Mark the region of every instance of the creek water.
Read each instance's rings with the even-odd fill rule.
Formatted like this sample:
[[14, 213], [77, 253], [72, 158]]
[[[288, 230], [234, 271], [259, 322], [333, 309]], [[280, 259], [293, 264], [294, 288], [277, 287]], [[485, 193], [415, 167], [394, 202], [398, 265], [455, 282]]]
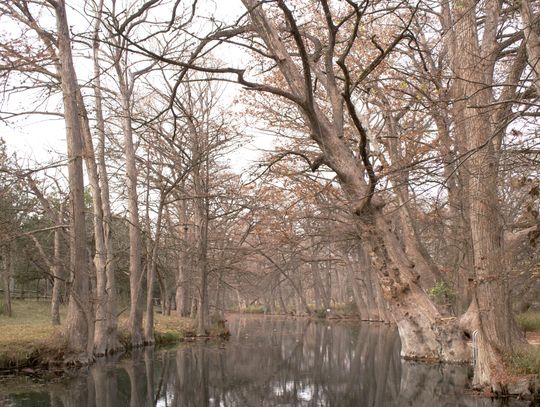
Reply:
[[530, 404], [517, 400], [492, 400], [476, 396], [467, 390], [470, 372], [466, 366], [428, 365], [402, 361], [399, 356], [400, 341], [395, 329], [385, 325], [364, 323], [358, 324], [272, 317], [231, 315], [227, 318], [232, 337], [226, 342], [213, 341], [185, 343], [173, 348], [155, 350], [150, 348], [139, 350], [121, 358], [100, 360], [94, 365], [63, 380], [49, 383], [34, 383], [28, 378], [23, 384], [19, 378], [16, 385], [5, 382], [0, 385], [0, 406], [110, 407], [123, 406], [197, 407], [336, 406], [396, 407], [401, 406], [429, 407], [448, 406], [480, 407], [525, 406]]

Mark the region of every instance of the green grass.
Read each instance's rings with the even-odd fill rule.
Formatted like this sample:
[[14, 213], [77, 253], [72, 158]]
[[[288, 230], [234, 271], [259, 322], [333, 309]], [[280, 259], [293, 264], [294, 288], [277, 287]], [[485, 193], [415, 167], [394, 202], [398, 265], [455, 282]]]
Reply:
[[243, 313], [254, 314], [263, 314], [265, 311], [265, 307], [261, 305], [250, 305], [245, 308], [244, 308], [239, 311]]
[[[525, 374], [540, 374], [540, 346], [532, 346], [530, 349], [515, 353], [507, 357], [507, 363], [512, 373], [524, 375]], [[518, 325], [526, 332], [535, 332], [540, 331], [540, 312], [536, 311], [527, 311], [527, 312], [515, 315], [515, 319]]]
[[353, 300], [348, 302], [334, 305], [331, 312], [335, 315], [340, 316], [354, 315], [358, 315], [358, 309], [356, 304]]
[[[12, 304], [13, 316], [0, 315], [0, 370], [9, 370], [35, 366], [63, 360], [67, 346], [62, 336], [62, 326], [52, 326], [50, 320], [50, 302], [43, 300], [14, 300]], [[181, 342], [185, 337], [194, 336], [195, 330], [195, 324], [193, 320], [188, 318], [181, 318], [175, 315], [168, 316], [155, 313], [155, 340], [157, 345], [163, 345]], [[127, 314], [123, 313], [119, 320], [119, 339], [126, 348], [130, 348], [130, 338], [127, 321]], [[228, 331], [225, 326], [216, 326], [210, 329], [210, 336], [226, 336]], [[65, 318], [67, 307], [61, 305], [61, 322]]]
[[507, 358], [507, 362], [512, 372], [512, 373], [520, 375], [533, 374], [540, 374], [540, 347], [536, 346], [531, 349], [526, 351], [518, 352], [511, 355]]
[[226, 325], [226, 321], [222, 320], [216, 320], [218, 321], [213, 321], [213, 322], [208, 330], [208, 334], [212, 337], [225, 339], [229, 337], [230, 336], [230, 332]]
[[530, 311], [516, 315], [516, 320], [519, 326], [526, 332], [540, 331], [540, 312], [536, 311]]
[[[13, 316], [0, 315], [0, 369], [11, 369], [32, 366], [46, 360], [53, 359], [62, 355], [65, 348], [65, 344], [61, 336], [59, 327], [52, 327], [50, 320], [50, 303], [47, 301], [27, 299], [29, 300], [14, 300], [12, 304]], [[61, 307], [61, 318], [65, 318], [65, 307]]]

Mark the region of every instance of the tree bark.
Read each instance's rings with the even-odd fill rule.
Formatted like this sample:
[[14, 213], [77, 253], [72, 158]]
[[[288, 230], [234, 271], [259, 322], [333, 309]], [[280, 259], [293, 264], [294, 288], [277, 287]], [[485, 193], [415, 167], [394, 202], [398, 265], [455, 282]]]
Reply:
[[[397, 197], [399, 210], [397, 211], [401, 227], [401, 236], [404, 243], [405, 252], [414, 264], [417, 271], [422, 277], [421, 283], [424, 289], [428, 289], [434, 286], [437, 281], [443, 281], [443, 276], [421, 241], [418, 232], [411, 206], [411, 198], [409, 192], [409, 171], [403, 169], [396, 174], [393, 183], [395, 184], [394, 191]], [[392, 164], [398, 168], [406, 168], [401, 149], [399, 146], [400, 135], [397, 122], [394, 116], [391, 112], [385, 112], [385, 120], [389, 134], [388, 149]]]
[[132, 88], [128, 85], [127, 78], [127, 68], [123, 67], [120, 60], [122, 57], [122, 52], [118, 51], [115, 62], [115, 68], [119, 82], [121, 102], [122, 128], [124, 139], [124, 151], [126, 162], [126, 176], [128, 209], [129, 237], [130, 246], [129, 253], [130, 306], [129, 324], [130, 328], [132, 346], [137, 347], [143, 345], [144, 338], [143, 331], [143, 306], [141, 254], [141, 243], [139, 213], [138, 208], [137, 177], [136, 158], [133, 137], [133, 133], [131, 117], [131, 98]]
[[207, 259], [208, 237], [208, 209], [207, 191], [200, 178], [200, 174], [194, 175], [195, 185], [195, 192], [197, 196], [195, 204], [195, 222], [198, 229], [197, 250], [198, 256], [196, 261], [199, 277], [199, 302], [197, 310], [197, 335], [205, 336], [208, 322], [208, 270]]
[[463, 130], [466, 135], [466, 147], [470, 155], [465, 163], [465, 167], [469, 175], [468, 201], [473, 253], [474, 286], [473, 309], [477, 315], [476, 321], [478, 333], [478, 355], [474, 371], [474, 386], [496, 388], [500, 379], [498, 373], [503, 366], [503, 355], [524, 344], [524, 338], [519, 332], [511, 312], [508, 282], [508, 273], [504, 256], [503, 232], [499, 210], [498, 191], [498, 159], [496, 138], [498, 130], [492, 125], [492, 113], [487, 106], [493, 99], [491, 92], [495, 39], [500, 11], [500, 3], [495, 0], [486, 2], [486, 18], [481, 47], [479, 37], [475, 12], [476, 3], [472, 0], [468, 0], [454, 5], [456, 42], [460, 48], [459, 56], [455, 55], [455, 67], [462, 99], [466, 102], [463, 111]]
[[208, 167], [209, 163], [208, 158], [208, 134], [202, 134], [197, 127], [192, 112], [188, 112], [188, 126], [192, 156], [192, 172], [193, 190], [195, 197], [193, 201], [196, 252], [194, 262], [198, 277], [198, 304], [196, 317], [197, 325], [196, 331], [197, 335], [202, 336], [206, 335], [208, 320], [208, 266], [207, 262], [208, 242], [209, 204], [208, 197]]
[[[52, 325], [60, 325], [60, 314], [61, 286], [63, 279], [63, 271], [61, 255], [61, 231], [58, 227], [54, 232], [54, 254], [52, 272], [53, 280], [53, 284], [51, 300], [51, 319]], [[57, 226], [61, 225], [63, 221], [63, 205], [61, 205], [57, 217]]]
[[[150, 255], [149, 263], [147, 266], [147, 290], [146, 313], [146, 318], [144, 334], [144, 342], [147, 344], [152, 344], [155, 342], [154, 333], [154, 315], [153, 294], [153, 290], [157, 267], [157, 257], [161, 238], [162, 218], [164, 207], [164, 199], [163, 192], [160, 193], [160, 201], [156, 223], [156, 232]], [[161, 301], [166, 301], [164, 296]], [[152, 230], [148, 230], [149, 235]]]
[[9, 317], [12, 317], [11, 287], [11, 280], [13, 273], [13, 261], [12, 254], [13, 252], [12, 247], [13, 243], [9, 242], [4, 250], [4, 259], [3, 282], [4, 289], [3, 292], [4, 299], [3, 310], [3, 314]]
[[[110, 201], [107, 170], [105, 162], [105, 125], [102, 107], [103, 98], [101, 88], [100, 45], [99, 34], [102, 14], [103, 0], [98, 3], [97, 17], [95, 21], [92, 46], [93, 56], [94, 79], [95, 83], [93, 87], [95, 100], [96, 120], [96, 127], [98, 138], [98, 148], [97, 161], [94, 151], [93, 142], [87, 115], [82, 118], [87, 120], [83, 124], [85, 139], [85, 146], [87, 153], [85, 158], [92, 194], [92, 199], [94, 210], [93, 220], [94, 224], [95, 248], [94, 264], [96, 271], [96, 313], [94, 355], [100, 356], [115, 352], [123, 348], [118, 340], [117, 327], [116, 290], [114, 270], [114, 258], [110, 227], [111, 217]], [[79, 95], [80, 101], [83, 102], [81, 93]]]
[[[177, 270], [175, 287], [176, 287], [175, 297], [176, 303], [177, 314], [182, 317], [187, 317], [190, 313], [190, 294], [191, 280], [188, 257], [186, 250], [183, 248], [178, 250], [179, 256], [177, 259]], [[179, 198], [177, 209], [179, 221], [178, 232], [179, 241], [183, 242], [183, 246], [187, 245], [189, 237], [188, 216], [187, 214], [185, 200]], [[183, 180], [181, 190], [185, 190], [185, 183]]]
[[[302, 69], [297, 65], [274, 24], [267, 17], [261, 4], [254, 0], [242, 0], [249, 13], [254, 28], [270, 52], [287, 83], [288, 91], [286, 95], [297, 107], [310, 131], [310, 136], [318, 145], [324, 157], [324, 163], [336, 173], [351, 210], [356, 216], [356, 222], [362, 244], [369, 254], [373, 272], [377, 277], [398, 327], [403, 344], [402, 356], [410, 358], [454, 362], [469, 360], [470, 356], [462, 333], [454, 320], [444, 320], [420, 285], [423, 276], [415, 270], [415, 265], [406, 255], [387, 223], [382, 210], [385, 203], [384, 198], [375, 192], [368, 158], [360, 160], [353, 153], [344, 138], [342, 124], [342, 101], [332, 104], [332, 113], [328, 118], [327, 111], [319, 106], [314, 98], [310, 59], [303, 53], [299, 31], [294, 32], [298, 50], [302, 55]], [[332, 74], [334, 55], [327, 54], [328, 63], [325, 90], [330, 94], [342, 95]], [[361, 123], [356, 122], [354, 107], [349, 98], [348, 112], [358, 131], [362, 131]], [[278, 6], [291, 24], [284, 1], [278, 1]], [[271, 88], [270, 92], [284, 94]], [[365, 180], [369, 175], [370, 183]]]
[[521, 0], [521, 14], [523, 22], [526, 47], [529, 64], [533, 72], [534, 80], [534, 85], [536, 89], [537, 95], [540, 95], [540, 19], [538, 15], [535, 15], [531, 6], [532, 2], [529, 0]]
[[79, 107], [77, 101], [78, 86], [72, 59], [70, 34], [67, 20], [65, 0], [58, 0], [55, 4], [57, 31], [58, 54], [61, 70], [61, 83], [62, 87], [68, 156], [68, 178], [69, 182], [71, 210], [70, 234], [71, 267], [73, 276], [64, 333], [70, 349], [79, 354], [79, 360], [88, 360], [93, 348], [93, 320], [89, 295], [89, 279], [85, 217], [83, 166], [83, 143], [79, 117]]

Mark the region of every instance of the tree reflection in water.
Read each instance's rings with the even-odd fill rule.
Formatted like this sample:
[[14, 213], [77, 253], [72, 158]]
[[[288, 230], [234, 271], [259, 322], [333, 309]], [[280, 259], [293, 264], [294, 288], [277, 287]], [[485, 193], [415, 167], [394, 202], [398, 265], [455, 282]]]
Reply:
[[16, 406], [33, 406], [32, 401], [42, 400], [42, 405], [65, 406], [97, 406], [101, 407], [126, 406], [214, 407], [267, 406], [364, 406], [368, 407], [407, 406], [423, 407], [442, 406], [486, 407], [525, 406], [529, 404], [516, 400], [505, 401], [484, 399], [467, 394], [467, 368], [462, 366], [428, 365], [402, 361], [399, 356], [399, 339], [394, 328], [377, 324], [331, 323], [271, 317], [230, 316], [229, 323], [232, 335], [228, 343], [198, 342], [183, 345], [175, 349], [156, 352], [149, 348], [133, 351], [131, 357], [120, 360], [102, 360], [90, 368], [88, 374], [82, 374], [67, 383], [50, 385], [46, 393], [39, 391], [10, 396], [5, 400]]

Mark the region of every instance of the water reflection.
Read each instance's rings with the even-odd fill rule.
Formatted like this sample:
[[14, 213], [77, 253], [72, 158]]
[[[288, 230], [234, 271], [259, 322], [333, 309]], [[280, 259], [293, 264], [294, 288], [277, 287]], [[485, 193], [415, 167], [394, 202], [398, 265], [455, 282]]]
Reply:
[[467, 369], [456, 366], [429, 366], [401, 361], [399, 357], [399, 339], [395, 330], [387, 326], [375, 325], [331, 324], [289, 319], [235, 316], [228, 318], [232, 336], [228, 343], [191, 343], [175, 349], [154, 352], [150, 349], [135, 351], [129, 359], [102, 361], [65, 383], [52, 384], [43, 389], [0, 397], [0, 405], [23, 406], [132, 406], [202, 407], [277, 406], [364, 406], [368, 407], [407, 406], [453, 406], [476, 407], [525, 406], [529, 404], [514, 400], [504, 402], [484, 399], [467, 394]]

